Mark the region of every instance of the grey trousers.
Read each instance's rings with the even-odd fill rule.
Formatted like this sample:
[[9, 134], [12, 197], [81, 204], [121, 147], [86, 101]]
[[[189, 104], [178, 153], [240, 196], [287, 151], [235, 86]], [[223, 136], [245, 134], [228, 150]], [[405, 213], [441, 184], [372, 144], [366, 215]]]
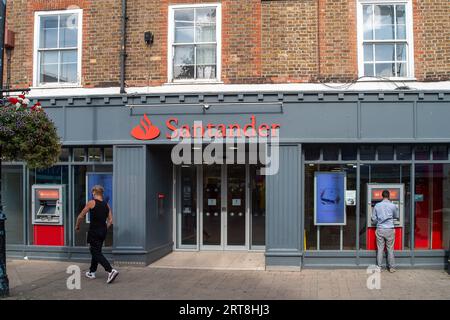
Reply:
[[386, 229], [376, 228], [377, 251], [377, 266], [381, 267], [382, 265], [385, 247], [387, 251], [387, 268], [395, 268], [394, 248], [395, 238], [395, 229]]

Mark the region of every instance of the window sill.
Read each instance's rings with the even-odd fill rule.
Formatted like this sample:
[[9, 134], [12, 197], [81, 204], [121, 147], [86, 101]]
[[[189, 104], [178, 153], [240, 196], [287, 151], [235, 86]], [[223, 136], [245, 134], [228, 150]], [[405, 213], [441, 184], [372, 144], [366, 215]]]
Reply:
[[68, 84], [66, 85], [45, 85], [31, 86], [30, 89], [57, 89], [74, 88], [82, 88], [82, 85], [78, 84]]
[[204, 81], [198, 80], [196, 81], [176, 81], [164, 83], [164, 85], [172, 86], [175, 85], [201, 85], [203, 84], [207, 85], [216, 84], [222, 84], [225, 82], [216, 80], [212, 80]]
[[358, 79], [357, 82], [397, 82], [395, 81], [404, 82], [413, 82], [418, 80], [414, 77], [398, 77], [380, 78], [374, 77], [362, 76], [363, 78]]

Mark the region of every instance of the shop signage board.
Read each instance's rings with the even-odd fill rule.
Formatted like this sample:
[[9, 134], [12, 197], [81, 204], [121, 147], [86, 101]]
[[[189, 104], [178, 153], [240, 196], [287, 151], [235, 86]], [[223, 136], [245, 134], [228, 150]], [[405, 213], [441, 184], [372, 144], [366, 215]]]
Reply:
[[346, 205], [345, 200], [346, 192], [346, 176], [345, 172], [315, 172], [314, 212], [314, 221], [315, 225], [346, 225]]

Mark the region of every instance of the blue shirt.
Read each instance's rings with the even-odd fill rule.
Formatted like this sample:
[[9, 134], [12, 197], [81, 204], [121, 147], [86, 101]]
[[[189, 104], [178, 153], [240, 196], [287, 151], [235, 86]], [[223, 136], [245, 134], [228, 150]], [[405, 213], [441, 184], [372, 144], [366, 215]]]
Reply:
[[376, 224], [377, 228], [384, 229], [390, 229], [394, 228], [394, 218], [397, 219], [399, 218], [399, 212], [397, 206], [387, 199], [384, 200], [376, 204], [373, 209], [371, 218], [372, 222]]

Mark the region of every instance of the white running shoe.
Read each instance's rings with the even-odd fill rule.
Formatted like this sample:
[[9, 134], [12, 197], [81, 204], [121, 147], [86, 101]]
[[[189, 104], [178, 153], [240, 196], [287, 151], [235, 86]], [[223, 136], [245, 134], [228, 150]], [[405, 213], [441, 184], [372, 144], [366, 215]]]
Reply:
[[89, 272], [85, 272], [87, 273], [85, 274], [87, 278], [91, 279], [95, 279], [96, 278], [95, 273], [96, 272], [92, 272], [88, 271]]
[[109, 274], [108, 272], [107, 284], [109, 284], [113, 282], [119, 273], [116, 269], [112, 269], [112, 270]]

